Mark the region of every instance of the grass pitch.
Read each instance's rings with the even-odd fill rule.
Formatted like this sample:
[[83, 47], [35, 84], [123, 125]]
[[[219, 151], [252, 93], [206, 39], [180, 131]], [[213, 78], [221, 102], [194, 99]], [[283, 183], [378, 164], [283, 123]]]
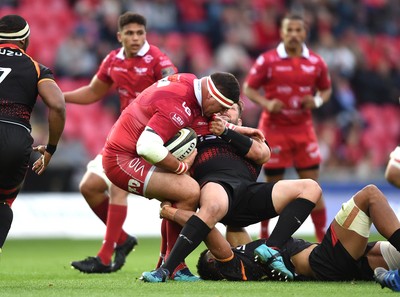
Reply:
[[[100, 247], [101, 240], [42, 239], [28, 240], [11, 239], [6, 242], [0, 260], [0, 296], [21, 296], [25, 297], [34, 296], [46, 297], [51, 296], [109, 296], [113, 297], [132, 296], [208, 296], [212, 297], [239, 296], [269, 296], [273, 297], [300, 296], [339, 296], [344, 297], [388, 295], [393, 296], [394, 292], [386, 288], [382, 290], [379, 285], [373, 282], [346, 282], [340, 283], [318, 282], [294, 282], [290, 283], [270, 282], [220, 282], [204, 281], [193, 283], [170, 282], [159, 284], [142, 283], [138, 279], [143, 271], [154, 269], [158, 258], [160, 242], [158, 238], [139, 238], [139, 244], [134, 252], [130, 254], [124, 267], [120, 271], [110, 274], [83, 274], [70, 268], [69, 263], [74, 260], [79, 260], [89, 256], [94, 256]], [[195, 266], [198, 255], [205, 247], [201, 245], [186, 261], [192, 272], [196, 272]]]

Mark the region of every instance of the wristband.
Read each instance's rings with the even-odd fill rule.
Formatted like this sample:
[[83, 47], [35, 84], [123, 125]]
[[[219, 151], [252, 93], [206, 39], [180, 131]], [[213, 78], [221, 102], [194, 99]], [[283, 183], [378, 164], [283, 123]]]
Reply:
[[324, 102], [321, 96], [318, 95], [313, 98], [314, 99], [314, 103], [316, 107], [317, 108], [318, 108], [322, 106]]
[[45, 152], [46, 150], [49, 154], [53, 155], [55, 152], [57, 148], [57, 145], [55, 145], [47, 144], [46, 147]]
[[231, 123], [227, 122], [225, 126], [226, 126], [226, 128], [234, 130], [236, 129], [236, 125], [235, 125]]
[[249, 151], [251, 147], [253, 140], [251, 138], [241, 134], [231, 129], [225, 128], [225, 131], [220, 135], [221, 139], [225, 140], [236, 148], [238, 154], [242, 156], [245, 156]]
[[180, 175], [185, 173], [188, 169], [188, 165], [184, 162], [179, 162], [178, 168], [175, 171], [176, 174]]

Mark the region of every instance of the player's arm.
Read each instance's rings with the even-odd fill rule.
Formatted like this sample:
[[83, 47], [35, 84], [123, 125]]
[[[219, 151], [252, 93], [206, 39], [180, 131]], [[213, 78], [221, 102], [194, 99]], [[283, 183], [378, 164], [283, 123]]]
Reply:
[[331, 96], [332, 92], [332, 88], [327, 88], [329, 89], [319, 90], [314, 96], [310, 95], [307, 95], [303, 97], [302, 102], [302, 106], [307, 109], [315, 109], [320, 107], [327, 102], [328, 102]]
[[[211, 122], [210, 120], [209, 127], [210, 131], [215, 135], [219, 136], [226, 141], [232, 145], [236, 148], [238, 153], [243, 156], [249, 159], [258, 164], [262, 164], [268, 161], [270, 157], [270, 150], [261, 131], [257, 129], [248, 127], [240, 126], [229, 124], [227, 125], [226, 121], [217, 116], [215, 116]], [[228, 128], [229, 125], [232, 128]]]
[[243, 92], [250, 100], [272, 113], [276, 113], [281, 111], [284, 106], [283, 102], [275, 98], [267, 100], [258, 90], [249, 86], [247, 82], [246, 81], [243, 85]]
[[95, 75], [92, 79], [89, 85], [84, 86], [72, 91], [64, 92], [65, 102], [69, 103], [84, 104], [90, 104], [100, 100], [107, 94], [110, 89], [112, 85], [111, 83], [107, 83], [101, 80]]
[[38, 88], [39, 94], [49, 110], [48, 116], [49, 132], [48, 141], [47, 145], [40, 145], [34, 148], [35, 151], [39, 151], [42, 155], [34, 164], [32, 168], [37, 174], [41, 174], [46, 168], [49, 163], [51, 158], [55, 151], [58, 143], [63, 132], [66, 118], [64, 97], [58, 85], [52, 80], [45, 79], [39, 83]]
[[148, 126], [146, 126], [144, 130], [141, 134], [137, 142], [136, 150], [138, 154], [150, 163], [156, 166], [178, 174], [183, 174], [190, 168], [194, 161], [195, 156], [197, 155], [197, 151], [188, 156], [184, 161], [179, 161], [176, 157], [172, 155], [164, 145], [164, 141], [162, 139], [153, 129]]

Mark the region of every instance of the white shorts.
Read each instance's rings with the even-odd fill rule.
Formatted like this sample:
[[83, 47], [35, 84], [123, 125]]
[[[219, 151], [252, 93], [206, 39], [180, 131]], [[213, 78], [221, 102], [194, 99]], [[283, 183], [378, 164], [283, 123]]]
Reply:
[[371, 218], [364, 213], [363, 211], [358, 208], [354, 201], [353, 196], [350, 200], [342, 204], [341, 210], [336, 214], [335, 219], [338, 224], [344, 228], [350, 230], [354, 231], [365, 238], [369, 238], [370, 233], [370, 229], [372, 222]]
[[108, 189], [111, 185], [111, 182], [107, 177], [104, 171], [102, 163], [102, 155], [100, 154], [99, 153], [96, 157], [87, 164], [87, 171], [95, 174], [99, 176], [104, 180], [108, 187]]

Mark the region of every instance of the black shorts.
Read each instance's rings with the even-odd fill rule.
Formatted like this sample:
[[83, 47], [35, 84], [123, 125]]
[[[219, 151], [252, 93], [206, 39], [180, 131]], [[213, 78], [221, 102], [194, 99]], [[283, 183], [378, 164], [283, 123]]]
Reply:
[[[366, 280], [370, 281], [373, 280], [373, 272], [368, 263], [367, 257], [364, 256], [357, 260], [353, 259], [343, 246], [339, 240], [332, 240], [337, 236], [332, 236], [332, 232], [334, 232], [330, 226], [321, 244], [312, 251], [309, 257], [310, 265], [317, 279], [325, 281], [341, 281], [362, 280]], [[366, 253], [371, 247], [372, 246], [367, 246]]]
[[8, 190], [19, 187], [23, 182], [29, 167], [29, 162], [32, 149], [33, 139], [29, 131], [25, 128], [19, 125], [0, 122], [0, 136], [1, 142], [0, 149], [0, 201], [11, 197], [3, 194], [1, 190]]
[[235, 227], [245, 227], [262, 221], [271, 218], [278, 216], [273, 206], [272, 199], [272, 190], [275, 183], [253, 182], [238, 180], [238, 178], [232, 177], [216, 178], [208, 177], [206, 182], [214, 182], [219, 184], [224, 187], [228, 195], [229, 201], [229, 208], [225, 217], [220, 220], [221, 223]]

